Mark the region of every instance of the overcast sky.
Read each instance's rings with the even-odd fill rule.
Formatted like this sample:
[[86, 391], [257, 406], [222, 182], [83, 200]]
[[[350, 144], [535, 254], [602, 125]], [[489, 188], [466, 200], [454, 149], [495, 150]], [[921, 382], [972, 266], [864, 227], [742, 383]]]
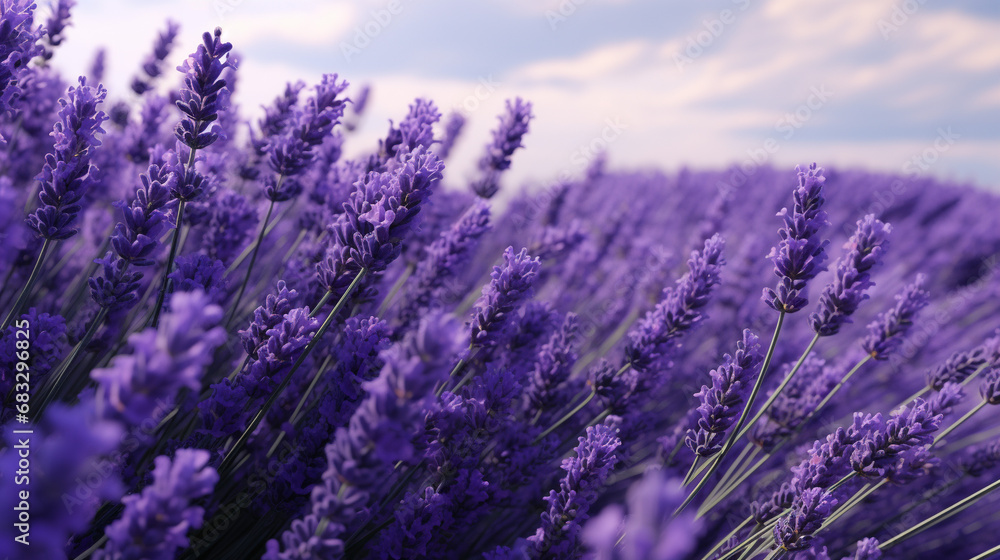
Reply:
[[353, 84], [372, 83], [374, 93], [363, 125], [347, 152], [367, 151], [385, 131], [387, 119], [399, 120], [414, 97], [429, 96], [446, 112], [459, 108], [471, 119], [448, 174], [468, 174], [506, 98], [521, 96], [533, 102], [536, 116], [524, 150], [515, 158], [510, 181], [547, 180], [562, 172], [579, 173], [590, 149], [608, 141], [612, 166], [715, 167], [756, 160], [789, 167], [804, 162], [931, 174], [997, 188], [1000, 176], [1000, 3], [988, 1], [894, 0], [716, 0], [703, 2], [651, 0], [358, 0], [351, 2], [310, 0], [128, 0], [79, 0], [66, 40], [53, 61], [68, 74], [84, 74], [98, 45], [108, 48], [108, 86], [113, 96], [128, 97], [128, 82], [168, 17], [182, 24], [181, 39], [171, 59], [172, 67], [194, 49], [201, 33], [220, 25], [241, 56], [238, 100], [245, 114], [254, 116], [290, 80], [316, 81], [323, 72], [337, 72]]

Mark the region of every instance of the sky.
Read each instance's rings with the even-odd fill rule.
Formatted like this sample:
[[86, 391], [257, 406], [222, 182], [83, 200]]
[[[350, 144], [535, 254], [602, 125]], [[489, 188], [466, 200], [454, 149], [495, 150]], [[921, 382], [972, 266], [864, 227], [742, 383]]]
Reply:
[[[605, 148], [612, 168], [713, 168], [767, 164], [790, 169], [801, 163], [925, 174], [1000, 189], [1000, 3], [988, 0], [709, 0], [700, 2], [665, 0], [222, 0], [79, 0], [66, 41], [52, 61], [69, 75], [86, 73], [97, 47], [106, 47], [110, 95], [129, 98], [128, 84], [168, 18], [181, 23], [182, 33], [170, 60], [173, 68], [197, 46], [200, 34], [219, 25], [240, 56], [237, 100], [244, 115], [256, 118], [288, 81], [317, 82], [323, 73], [335, 72], [355, 86], [372, 84], [372, 97], [362, 125], [346, 147], [348, 156], [372, 150], [392, 119], [399, 121], [415, 97], [429, 97], [445, 112], [462, 111], [470, 121], [448, 165], [451, 178], [470, 176], [506, 99], [519, 96], [533, 102], [535, 118], [506, 182], [542, 184], [560, 176], [579, 176], [596, 152]], [[161, 87], [177, 85], [173, 72]]]

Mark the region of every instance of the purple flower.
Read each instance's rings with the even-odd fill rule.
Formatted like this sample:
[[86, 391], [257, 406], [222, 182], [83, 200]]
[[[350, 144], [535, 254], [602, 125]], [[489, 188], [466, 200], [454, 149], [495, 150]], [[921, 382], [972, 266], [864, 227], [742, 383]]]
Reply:
[[221, 306], [227, 298], [229, 285], [226, 276], [226, 269], [222, 262], [202, 254], [177, 257], [175, 270], [168, 276], [172, 281], [171, 289], [174, 293], [199, 291], [205, 293], [211, 303]]
[[831, 513], [838, 503], [831, 493], [818, 488], [811, 488], [801, 493], [792, 504], [790, 514], [781, 518], [773, 530], [775, 545], [790, 551], [804, 550], [810, 546], [812, 541], [812, 534], [820, 528], [823, 522]]
[[146, 77], [138, 76], [134, 77], [130, 87], [137, 95], [142, 95], [153, 87], [152, 82], [163, 73], [162, 67], [165, 60], [170, 54], [172, 46], [180, 31], [180, 26], [175, 22], [168, 20], [166, 24], [166, 29], [158, 34], [153, 46], [153, 51], [147, 56], [142, 65], [142, 70]]
[[492, 198], [499, 189], [499, 178], [502, 172], [510, 167], [512, 154], [521, 146], [522, 138], [528, 131], [530, 118], [533, 118], [531, 103], [525, 102], [520, 98], [516, 98], [512, 103], [509, 99], [506, 103], [506, 112], [499, 117], [500, 123], [497, 129], [493, 130], [493, 140], [486, 148], [485, 153], [479, 162], [480, 178], [472, 184], [473, 191], [482, 198]]
[[406, 296], [406, 302], [399, 314], [400, 328], [406, 328], [437, 300], [442, 298], [448, 279], [458, 276], [463, 265], [477, 246], [479, 239], [489, 228], [490, 213], [489, 206], [484, 203], [478, 203], [470, 207], [463, 216], [439, 236], [426, 250], [426, 257], [419, 261], [411, 281], [412, 287]]
[[845, 558], [844, 560], [881, 560], [883, 557], [881, 550], [879, 548], [879, 541], [874, 538], [866, 538], [859, 541], [854, 555]]
[[[777, 397], [771, 407], [767, 410], [765, 422], [756, 424], [751, 432], [751, 439], [765, 450], [770, 451], [783, 439], [795, 433], [806, 419], [817, 413], [816, 408], [841, 379], [844, 372], [840, 369], [827, 365], [823, 359], [810, 355], [803, 363], [800, 371]], [[782, 372], [781, 379], [790, 371], [792, 364], [786, 364]]]
[[643, 476], [642, 480], [633, 484], [627, 492], [628, 515], [618, 506], [608, 506], [597, 516], [588, 521], [582, 533], [582, 540], [594, 553], [585, 557], [589, 560], [683, 560], [694, 550], [701, 527], [690, 511], [674, 519], [672, 514], [683, 501], [686, 494], [678, 479], [668, 479], [660, 469], [650, 469]]
[[745, 399], [757, 375], [757, 371], [763, 359], [758, 337], [746, 329], [734, 355], [725, 354], [723, 365], [710, 372], [712, 387], [704, 386], [695, 395], [701, 401], [698, 407], [699, 417], [696, 428], [688, 430], [685, 440], [686, 445], [699, 456], [710, 457], [721, 450], [727, 432], [743, 409]]
[[[337, 82], [337, 74], [325, 74], [316, 88], [315, 95], [311, 97], [286, 133], [279, 137], [272, 138], [267, 148], [269, 165], [276, 174], [282, 177], [291, 177], [302, 173], [315, 157], [314, 149], [326, 139], [343, 114], [347, 100], [338, 96], [349, 86], [346, 81]], [[295, 181], [278, 184], [279, 179], [275, 182], [265, 184], [265, 194], [269, 199], [277, 202], [287, 200], [298, 194]], [[286, 90], [286, 96], [298, 92]]]
[[826, 213], [821, 210], [824, 203], [823, 193], [824, 171], [814, 163], [806, 170], [796, 166], [799, 186], [793, 191], [794, 206], [790, 213], [785, 207], [778, 214], [784, 221], [785, 226], [778, 231], [782, 241], [773, 248], [768, 256], [774, 264], [774, 271], [779, 280], [776, 290], [764, 288], [763, 299], [772, 308], [780, 312], [793, 313], [805, 307], [809, 301], [802, 294], [809, 280], [825, 269], [825, 249], [828, 242], [819, 237], [819, 231], [828, 224]]
[[511, 314], [524, 300], [530, 297], [532, 285], [540, 266], [538, 259], [531, 257], [525, 248], [515, 254], [513, 247], [508, 247], [504, 252], [502, 266], [495, 266], [491, 275], [491, 281], [482, 290], [482, 295], [475, 304], [471, 323], [470, 341], [472, 345], [482, 347], [491, 347], [497, 344], [499, 336], [507, 324]]
[[586, 435], [579, 438], [579, 444], [574, 450], [574, 455], [564, 460], [561, 467], [566, 473], [559, 483], [559, 491], [552, 490], [546, 498], [547, 508], [541, 515], [541, 524], [536, 531], [528, 540], [532, 548], [532, 557], [558, 559], [574, 557], [577, 547], [582, 525], [587, 520], [587, 513], [597, 496], [600, 489], [618, 460], [616, 452], [621, 443], [616, 434], [617, 430], [602, 424], [586, 428]]
[[[60, 45], [64, 39], [62, 33], [69, 24], [70, 20], [70, 11], [76, 4], [75, 0], [58, 0], [53, 8], [45, 27], [45, 31], [47, 38], [48, 47], [55, 47]], [[41, 56], [46, 60], [50, 60], [54, 54], [52, 49], [46, 48]]]
[[970, 447], [965, 453], [960, 462], [960, 466], [963, 471], [971, 476], [978, 477], [996, 468], [1000, 463], [1000, 440], [995, 440]]
[[12, 110], [14, 101], [20, 96], [19, 80], [29, 69], [29, 61], [42, 52], [42, 47], [37, 43], [43, 32], [43, 28], [34, 26], [34, 16], [35, 2], [31, 0], [14, 0], [4, 3], [0, 21], [0, 115]]
[[432, 126], [440, 120], [441, 114], [433, 102], [429, 100], [418, 98], [410, 106], [408, 115], [399, 124], [400, 138], [400, 143], [395, 149], [396, 155], [411, 152], [421, 145], [427, 151], [434, 141]]
[[876, 360], [887, 360], [892, 353], [898, 348], [920, 312], [929, 303], [929, 294], [922, 289], [926, 279], [924, 275], [918, 274], [913, 282], [905, 286], [900, 294], [896, 295], [896, 305], [887, 311], [881, 314], [867, 326], [868, 334], [862, 342], [864, 350]]
[[936, 367], [927, 371], [926, 378], [928, 387], [936, 391], [940, 390], [947, 382], [963, 382], [978, 369], [987, 365], [991, 349], [985, 346], [980, 346], [968, 351], [960, 351], [953, 354], [943, 363]]
[[192, 503], [211, 493], [219, 478], [215, 470], [207, 465], [210, 458], [210, 452], [199, 449], [178, 449], [172, 459], [166, 456], [156, 457], [152, 483], [139, 493], [123, 497], [124, 511], [121, 518], [109, 525], [105, 532], [109, 540], [104, 548], [95, 552], [95, 560], [128, 560], [132, 559], [171, 560], [176, 557], [177, 549], [188, 545], [187, 531], [201, 527], [205, 511]]
[[558, 389], [569, 377], [577, 358], [576, 347], [580, 329], [579, 320], [575, 314], [568, 313], [559, 329], [555, 331], [539, 351], [533, 368], [529, 373], [528, 384], [524, 392], [527, 403], [526, 414], [530, 418], [550, 408], [559, 398]]
[[983, 380], [979, 390], [983, 399], [987, 404], [994, 405], [1000, 404], [1000, 369], [995, 368], [988, 372]]
[[[33, 307], [19, 317], [21, 322], [27, 322], [28, 328], [20, 329], [13, 324], [0, 334], [0, 394], [7, 395], [15, 382], [15, 375], [18, 371], [17, 366], [21, 361], [18, 357], [19, 350], [16, 342], [27, 340], [31, 362], [26, 363], [30, 370], [30, 376], [35, 384], [61, 360], [67, 345], [66, 325], [63, 317], [40, 312]], [[27, 330], [27, 338], [16, 333]]]
[[850, 459], [851, 468], [858, 474], [868, 477], [880, 477], [885, 475], [896, 461], [898, 456], [911, 448], [931, 443], [934, 433], [940, 425], [943, 416], [936, 413], [926, 401], [917, 399], [911, 406], [883, 423], [856, 444]]
[[43, 169], [36, 179], [42, 184], [39, 195], [40, 205], [36, 211], [28, 216], [27, 223], [40, 237], [50, 240], [62, 240], [73, 236], [78, 232], [73, 226], [79, 213], [82, 209], [81, 201], [86, 192], [95, 181], [95, 168], [90, 162], [93, 150], [101, 144], [96, 135], [105, 131], [100, 126], [107, 118], [106, 114], [97, 108], [103, 102], [107, 93], [103, 86], [88, 87], [81, 76], [78, 87], [70, 87], [66, 99], [60, 100], [59, 119], [53, 127], [54, 151], [46, 155]]
[[846, 244], [847, 252], [838, 262], [833, 282], [825, 288], [820, 296], [818, 310], [810, 316], [810, 323], [814, 331], [822, 336], [830, 336], [838, 333], [843, 324], [851, 322], [850, 316], [855, 312], [860, 303], [869, 297], [866, 291], [875, 284], [870, 280], [870, 270], [879, 264], [888, 246], [888, 237], [892, 228], [869, 214], [857, 222], [857, 230]]
[[450, 154], [460, 134], [466, 123], [466, 119], [460, 112], [452, 112], [449, 116], [444, 128], [444, 135], [437, 149], [437, 153], [442, 160], [446, 160]]
[[714, 288], [719, 282], [719, 274], [725, 262], [722, 253], [725, 243], [721, 236], [717, 234], [706, 241], [702, 251], [693, 251], [688, 262], [688, 272], [678, 280], [675, 287], [664, 289], [662, 300], [653, 310], [649, 311], [639, 323], [629, 334], [629, 343], [625, 352], [627, 361], [635, 370], [643, 372], [650, 368], [668, 352], [679, 337], [702, 319], [700, 309], [707, 304]]
[[225, 341], [225, 332], [218, 325], [222, 318], [222, 310], [200, 292], [174, 294], [170, 301], [171, 311], [165, 314], [158, 330], [150, 328], [129, 337], [132, 353], [117, 355], [108, 367], [93, 370], [90, 377], [97, 382], [98, 408], [105, 418], [121, 420], [128, 426], [137, 426], [149, 417], [159, 401], [173, 402], [182, 387], [196, 392], [201, 386], [201, 377], [205, 369], [212, 361], [212, 352]]
[[216, 141], [220, 133], [219, 127], [212, 125], [221, 109], [220, 100], [222, 90], [226, 87], [226, 80], [221, 77], [225, 69], [233, 66], [234, 62], [229, 55], [233, 45], [221, 42], [221, 28], [216, 28], [214, 34], [203, 33], [203, 42], [177, 70], [184, 74], [182, 87], [176, 104], [184, 116], [174, 129], [177, 139], [193, 150], [205, 148]]

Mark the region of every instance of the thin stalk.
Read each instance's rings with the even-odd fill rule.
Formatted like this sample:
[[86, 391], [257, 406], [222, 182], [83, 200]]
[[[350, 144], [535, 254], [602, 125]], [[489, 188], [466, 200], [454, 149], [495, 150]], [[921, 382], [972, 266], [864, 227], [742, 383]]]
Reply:
[[696, 454], [694, 459], [688, 471], [683, 480], [683, 485], [685, 486], [689, 484], [694, 475], [697, 466], [701, 457], [701, 456]]
[[888, 479], [883, 479], [875, 484], [869, 484], [857, 491], [847, 502], [824, 521], [819, 530], [826, 528], [844, 515], [857, 505], [864, 501], [869, 496], [883, 486], [888, 483]]
[[981, 498], [1000, 487], [1000, 480], [997, 480], [953, 505], [938, 513], [924, 520], [903, 532], [884, 542], [879, 545], [879, 550], [886, 550], [934, 525], [951, 517], [963, 511], [972, 505]]
[[961, 386], [964, 387], [968, 385], [972, 381], [983, 371], [989, 366], [989, 362], [987, 362], [977, 368], [971, 375], [961, 382]]
[[415, 268], [413, 264], [409, 264], [394, 284], [376, 312], [375, 316], [380, 317], [384, 317], [386, 313], [391, 306], [395, 298], [401, 290], [406, 281], [410, 278], [413, 273]]
[[771, 552], [765, 560], [776, 560], [782, 557], [787, 551], [783, 548], [778, 548]]
[[[267, 412], [287, 386], [297, 370], [302, 364], [321, 339], [360, 282], [367, 273], [367, 269], [362, 268], [313, 336], [291, 367], [278, 386], [254, 417], [250, 424], [225, 456], [218, 470], [221, 476], [228, 473], [238, 453], [263, 419]], [[321, 302], [314, 311], [318, 311], [323, 302]]]
[[104, 545], [108, 541], [108, 536], [104, 535], [88, 549], [76, 557], [74, 560], [84, 560], [89, 557]]
[[998, 545], [974, 557], [969, 560], [984, 560], [992, 556], [1000, 553], [1000, 545]]
[[46, 256], [51, 243], [50, 239], [44, 239], [41, 249], [28, 279], [0, 327], [0, 332], [4, 331], [13, 321], [28, 298], [42, 268]]
[[170, 281], [169, 276], [172, 271], [179, 247], [180, 235], [181, 228], [183, 227], [183, 217], [186, 201], [181, 199], [178, 204], [178, 209], [175, 228], [173, 232], [170, 251], [164, 272], [163, 278], [152, 314], [150, 325], [153, 329], [157, 328], [162, 307]]
[[40, 414], [56, 395], [63, 377], [75, 360], [78, 355], [90, 342], [102, 323], [108, 311], [107, 308], [102, 307], [89, 326], [83, 337], [74, 347], [70, 354], [50, 373], [47, 385], [47, 390], [41, 400], [41, 405], [36, 408], [38, 414]]
[[695, 498], [700, 491], [708, 482], [711, 477], [720, 466], [726, 455], [736, 442], [736, 436], [740, 431], [753, 404], [763, 384], [763, 380], [773, 357], [777, 342], [785, 317], [785, 312], [780, 312], [770, 344], [754, 386], [734, 429], [723, 448], [716, 458], [709, 470], [702, 478], [697, 485], [689, 494], [683, 503], [674, 511], [674, 517], [682, 512]]
[[821, 336], [816, 333], [794, 366], [785, 377], [781, 383], [751, 420], [747, 422], [745, 427], [736, 435], [735, 439], [740, 439], [745, 435], [764, 414], [773, 403], [799, 370]]
[[987, 401], [983, 400], [950, 426], [942, 432], [936, 437], [931, 445], [934, 446], [960, 426], [989, 403]]
[[[327, 356], [323, 363], [317, 371], [306, 390], [300, 399], [296, 407], [289, 418], [289, 422], [294, 425], [297, 416], [303, 407], [305, 402], [314, 389], [322, 375], [327, 369], [332, 360], [332, 356]], [[280, 443], [286, 434], [286, 430], [281, 430], [267, 454], [267, 458], [271, 457], [278, 447]]]
[[[275, 201], [271, 199], [265, 217], [256, 240], [253, 246], [248, 267], [245, 275], [233, 304], [230, 316], [226, 323], [226, 330], [235, 317], [257, 258], [259, 250], [266, 233], [268, 224], [275, 205]], [[280, 188], [284, 176], [280, 175], [277, 181], [277, 188]]]
[[588, 396], [584, 400], [542, 433], [532, 440], [532, 444], [536, 444], [571, 418], [578, 412], [584, 408], [596, 395], [596, 392], [592, 390]]
[[701, 560], [709, 560], [713, 554], [723, 546], [724, 546], [726, 542], [751, 522], [754, 517], [749, 516], [724, 537], [711, 549], [703, 556]]

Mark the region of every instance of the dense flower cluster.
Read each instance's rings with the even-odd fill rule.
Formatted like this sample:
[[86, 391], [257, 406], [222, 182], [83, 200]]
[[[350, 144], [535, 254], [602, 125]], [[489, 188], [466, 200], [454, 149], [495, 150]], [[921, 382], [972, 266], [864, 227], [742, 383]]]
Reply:
[[[313, 84], [289, 82], [258, 115], [243, 114], [234, 46], [207, 32], [175, 73], [165, 65], [182, 34], [168, 21], [124, 93], [104, 90], [102, 53], [87, 78], [66, 80], [55, 71], [75, 2], [57, 0], [43, 24], [30, 0], [0, 0], [0, 397], [0, 524], [0, 557], [39, 558], [282, 560], [438, 558], [636, 560], [976, 558], [995, 545], [1000, 443], [995, 417], [1000, 400], [1000, 231], [995, 226], [1000, 197], [983, 189], [920, 177], [805, 166], [794, 171], [763, 166], [738, 181], [732, 170], [641, 172], [614, 169], [602, 153], [582, 173], [501, 195], [504, 174], [530, 145], [529, 123], [546, 115], [522, 98], [508, 101], [490, 138], [465, 138], [466, 114], [445, 115], [428, 97], [399, 108], [381, 138], [366, 145], [354, 134], [379, 84], [359, 86], [329, 72]], [[487, 145], [470, 178], [449, 169], [458, 144]], [[872, 193], [896, 192], [891, 205]]]

